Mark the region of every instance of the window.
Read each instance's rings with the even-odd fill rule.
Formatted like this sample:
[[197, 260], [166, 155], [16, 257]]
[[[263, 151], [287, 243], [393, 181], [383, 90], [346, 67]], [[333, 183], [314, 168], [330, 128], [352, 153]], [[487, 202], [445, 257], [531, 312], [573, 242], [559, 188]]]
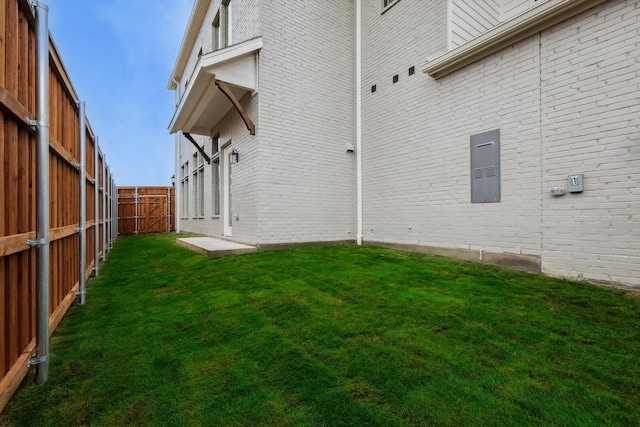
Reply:
[[232, 38], [231, 1], [227, 0], [222, 2], [219, 12], [216, 15], [212, 24], [212, 45], [214, 51], [224, 48], [232, 44]]
[[213, 197], [213, 216], [220, 216], [220, 172], [219, 149], [220, 144], [219, 143], [220, 139], [219, 134], [217, 134], [211, 137], [212, 145], [212, 150], [213, 154], [212, 159], [212, 175]]
[[230, 46], [232, 43], [232, 15], [231, 0], [223, 1], [221, 8], [224, 16], [225, 46]]
[[390, 7], [399, 1], [400, 0], [383, 0], [383, 12], [388, 8]]
[[219, 158], [212, 161], [213, 190], [213, 212], [214, 216], [220, 216], [220, 177], [219, 175], [220, 171], [219, 162]]
[[194, 216], [198, 218], [204, 217], [204, 163], [202, 155], [196, 152], [193, 156], [194, 167], [193, 168], [193, 179], [194, 207]]
[[220, 17], [220, 13], [217, 13], [212, 25], [212, 38], [213, 36], [212, 45], [214, 51], [222, 48], [222, 37]]
[[189, 188], [188, 181], [189, 179], [188, 162], [185, 162], [181, 169], [181, 183], [180, 194], [182, 198], [182, 208], [181, 206], [182, 218], [184, 219], [188, 218], [189, 214]]

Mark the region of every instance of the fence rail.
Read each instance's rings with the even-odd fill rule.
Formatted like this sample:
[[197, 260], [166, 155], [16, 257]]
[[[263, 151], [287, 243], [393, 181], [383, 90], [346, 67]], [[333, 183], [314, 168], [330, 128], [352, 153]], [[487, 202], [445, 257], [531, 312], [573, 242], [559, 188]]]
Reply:
[[[1, 0], [0, 5], [0, 167], [0, 300], [0, 413], [28, 371], [28, 364], [36, 348], [38, 297], [37, 276], [47, 276], [47, 272], [38, 271], [37, 246], [49, 245], [48, 266], [48, 333], [52, 333], [91, 274], [98, 274], [100, 260], [105, 258], [117, 235], [117, 195], [115, 184], [93, 130], [83, 114], [84, 110], [72, 85], [52, 39], [45, 36], [47, 41], [38, 41], [36, 28], [38, 8], [32, 9], [28, 0]], [[45, 122], [36, 120], [38, 80], [36, 59], [38, 43], [45, 43], [48, 50], [49, 163], [48, 186], [48, 207], [49, 228], [48, 239], [37, 236], [37, 213], [44, 203], [37, 198], [39, 185], [37, 162], [37, 134], [46, 130]]]

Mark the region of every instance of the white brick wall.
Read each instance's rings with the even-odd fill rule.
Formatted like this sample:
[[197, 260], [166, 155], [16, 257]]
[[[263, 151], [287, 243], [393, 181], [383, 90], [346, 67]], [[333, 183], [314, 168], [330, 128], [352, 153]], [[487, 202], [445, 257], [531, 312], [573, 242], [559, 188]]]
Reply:
[[[256, 185], [258, 176], [257, 171], [259, 164], [257, 152], [259, 145], [259, 135], [251, 136], [236, 110], [232, 108], [218, 124], [212, 124], [212, 134], [220, 133], [220, 147], [230, 141], [232, 145], [240, 154], [241, 161], [232, 167], [232, 214], [238, 214], [238, 220], [233, 222], [233, 236], [234, 240], [251, 244], [256, 244], [257, 228]], [[224, 179], [222, 172], [222, 163], [227, 159], [221, 159], [220, 203], [221, 211], [219, 216], [214, 216], [213, 203], [213, 164], [205, 164], [204, 208], [205, 212], [204, 218], [194, 218], [195, 200], [193, 190], [192, 159], [196, 149], [186, 138], [181, 138], [179, 150], [180, 165], [189, 160], [190, 177], [189, 182], [189, 217], [181, 219], [181, 231], [219, 237], [223, 235], [223, 193]], [[232, 0], [232, 39], [235, 44], [257, 37], [260, 29], [258, 0]], [[202, 46], [205, 53], [212, 49], [212, 22], [220, 6], [221, 0], [212, 0], [208, 9], [181, 82], [182, 89], [186, 81], [191, 75], [196, 64], [198, 51]], [[258, 111], [258, 95], [253, 96], [248, 92], [240, 101], [243, 107], [257, 126], [259, 122]], [[205, 152], [211, 156], [212, 150], [210, 138], [193, 135], [197, 142], [204, 147]], [[178, 177], [175, 185], [180, 188]]]
[[[640, 40], [639, 10], [635, 1], [613, 0], [436, 81], [424, 74], [408, 76], [405, 69], [446, 48], [446, 2], [420, 2], [402, 1], [381, 16], [379, 4], [364, 2], [364, 208], [365, 239], [377, 241], [522, 254], [541, 255], [546, 273], [640, 284], [640, 185], [639, 110], [640, 65], [637, 53]], [[501, 129], [502, 202], [491, 204], [470, 204], [469, 135], [493, 129]], [[553, 199], [549, 193], [551, 186], [564, 186], [569, 173], [585, 173], [585, 192]], [[400, 81], [393, 85], [391, 77], [399, 73]], [[377, 93], [369, 90], [376, 83]]]
[[617, 281], [640, 285], [640, 62], [638, 54], [640, 47], [640, 10], [636, 1], [609, 1], [541, 34], [542, 55], [548, 65], [542, 68], [542, 133], [543, 187], [545, 193], [551, 186], [566, 186], [567, 174], [581, 173], [585, 175], [583, 193], [569, 195], [556, 199], [546, 195], [543, 199], [543, 250], [545, 271], [558, 275]]
[[355, 144], [354, 91], [354, 5], [352, 0], [315, 1], [261, 0], [261, 24], [264, 46], [260, 54], [260, 161], [258, 201], [258, 239], [262, 244], [288, 242], [355, 240], [354, 176], [355, 158], [354, 153], [346, 153], [346, 143]]
[[[381, 2], [363, 2], [363, 84], [364, 240], [540, 256], [544, 272], [555, 275], [617, 281], [640, 286], [640, 59], [640, 9], [634, 0], [612, 0], [435, 81], [418, 68], [427, 57], [447, 49], [447, 1], [400, 1], [383, 14]], [[254, 0], [248, 16], [258, 17], [245, 23], [238, 8], [234, 12], [234, 27], [248, 36], [263, 36], [264, 47], [260, 54], [259, 95], [246, 95], [241, 101], [258, 127], [256, 136], [251, 137], [234, 109], [219, 124], [222, 143], [230, 139], [242, 157], [233, 177], [234, 240], [262, 244], [355, 239], [355, 155], [345, 152], [345, 143], [355, 144], [354, 89], [354, 1], [309, 1], [261, 0], [259, 14], [255, 14]], [[470, 135], [500, 128], [501, 146], [501, 203], [470, 204]], [[206, 186], [205, 220], [183, 221], [183, 229], [215, 236], [222, 233], [221, 219], [211, 219], [211, 185]], [[586, 191], [553, 199], [549, 188], [566, 185], [567, 174], [584, 173]], [[183, 142], [182, 151], [189, 159], [195, 149]], [[416, 66], [416, 74], [408, 76], [408, 68]], [[207, 167], [207, 182], [211, 182], [211, 167]]]

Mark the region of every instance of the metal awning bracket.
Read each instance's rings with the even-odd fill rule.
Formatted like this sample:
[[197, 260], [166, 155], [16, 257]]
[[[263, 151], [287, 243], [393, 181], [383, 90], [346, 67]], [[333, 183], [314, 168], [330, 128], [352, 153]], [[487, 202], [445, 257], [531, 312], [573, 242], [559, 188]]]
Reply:
[[224, 81], [215, 79], [215, 83], [223, 94], [227, 97], [241, 116], [245, 124], [251, 135], [255, 135], [255, 126], [246, 112], [240, 103], [231, 90]]
[[203, 146], [201, 147], [193, 138], [189, 133], [183, 132], [183, 134], [198, 150], [203, 157], [207, 162], [209, 165], [211, 162], [211, 160], [204, 150]]

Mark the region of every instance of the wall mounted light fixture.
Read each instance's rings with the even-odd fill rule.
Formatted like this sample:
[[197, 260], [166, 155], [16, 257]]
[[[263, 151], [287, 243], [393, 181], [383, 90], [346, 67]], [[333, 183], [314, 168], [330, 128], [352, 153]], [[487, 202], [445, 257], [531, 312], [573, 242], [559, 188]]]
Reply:
[[230, 154], [229, 158], [230, 162], [230, 164], [237, 164], [239, 161], [239, 154], [237, 150], [235, 149], [233, 149]]

